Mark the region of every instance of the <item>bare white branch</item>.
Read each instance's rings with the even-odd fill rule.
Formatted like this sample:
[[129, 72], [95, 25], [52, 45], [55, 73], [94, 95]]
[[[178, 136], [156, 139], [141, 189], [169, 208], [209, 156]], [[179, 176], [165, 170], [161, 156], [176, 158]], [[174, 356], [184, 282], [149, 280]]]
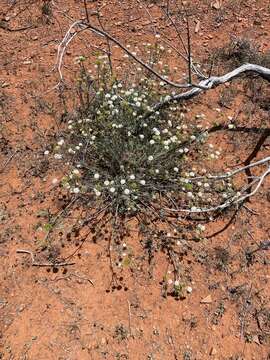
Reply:
[[253, 64], [245, 64], [222, 76], [212, 76], [207, 79], [205, 79], [200, 82], [190, 90], [170, 97], [170, 98], [156, 104], [153, 109], [153, 112], [158, 110], [166, 106], [175, 101], [178, 102], [191, 99], [206, 90], [208, 90], [231, 81], [236, 78], [245, 73], [249, 73], [250, 72], [256, 74], [260, 76], [269, 82], [270, 82], [270, 69], [259, 65]]
[[[233, 205], [236, 205], [245, 201], [246, 199], [251, 197], [257, 193], [267, 175], [269, 175], [270, 173], [270, 166], [262, 175], [255, 179], [243, 189], [234, 196], [223, 203], [214, 207], [207, 208], [185, 209], [173, 209], [165, 208], [164, 210], [171, 212], [182, 212], [191, 214], [194, 213], [200, 214], [201, 213], [205, 213], [214, 212], [219, 210], [223, 210]], [[258, 183], [254, 189], [249, 193], [244, 194], [244, 192], [253, 186], [257, 181]]]
[[270, 156], [260, 160], [243, 167], [242, 167], [230, 172], [225, 173], [227, 174], [213, 175], [209, 175], [206, 177], [200, 176], [202, 177], [196, 177], [185, 179], [187, 180], [193, 182], [191, 181], [203, 180], [207, 179], [208, 180], [222, 180], [230, 178], [234, 176], [239, 173], [251, 168], [261, 165], [267, 162], [270, 162]]

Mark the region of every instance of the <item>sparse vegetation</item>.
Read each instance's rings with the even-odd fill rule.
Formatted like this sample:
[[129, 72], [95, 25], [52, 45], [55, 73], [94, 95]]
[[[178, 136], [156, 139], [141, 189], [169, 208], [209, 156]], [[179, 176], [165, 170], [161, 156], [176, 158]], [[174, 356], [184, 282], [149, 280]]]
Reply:
[[[169, 360], [216, 359], [239, 360], [268, 359], [270, 319], [267, 270], [270, 249], [268, 211], [269, 199], [269, 87], [270, 75], [268, 57], [269, 10], [262, 0], [255, 1], [155, 1], [24, 0], [2, 2], [0, 22], [1, 50], [0, 114], [0, 359], [135, 359]], [[214, 54], [215, 61], [202, 62], [209, 54]], [[230, 33], [236, 35], [228, 44]]]

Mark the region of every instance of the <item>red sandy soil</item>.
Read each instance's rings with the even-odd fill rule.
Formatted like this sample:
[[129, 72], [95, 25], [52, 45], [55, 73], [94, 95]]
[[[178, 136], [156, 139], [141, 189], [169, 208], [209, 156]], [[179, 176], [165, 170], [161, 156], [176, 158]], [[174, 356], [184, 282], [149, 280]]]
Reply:
[[[53, 69], [58, 44], [72, 22], [84, 16], [83, 1], [56, 0], [50, 16], [41, 13], [42, 1], [17, 1], [0, 0], [1, 41], [0, 54], [0, 301], [0, 359], [11, 360], [27, 359], [38, 360], [130, 359], [181, 360], [208, 359], [225, 360], [270, 360], [269, 255], [267, 250], [255, 252], [249, 264], [246, 254], [270, 236], [269, 196], [269, 178], [248, 205], [251, 210], [242, 209], [227, 229], [215, 236], [189, 245], [181, 263], [181, 273], [186, 285], [191, 286], [193, 291], [182, 300], [162, 296], [160, 284], [167, 266], [166, 257], [159, 253], [155, 258], [151, 275], [146, 261], [137, 256], [133, 270], [124, 269], [119, 290], [109, 291], [111, 276], [105, 241], [95, 244], [88, 239], [74, 258], [75, 265], [55, 272], [51, 268], [31, 266], [30, 255], [15, 253], [20, 249], [32, 250], [40, 262], [47, 261], [48, 253], [39, 251], [44, 234], [39, 225], [46, 220], [38, 217], [39, 211], [49, 209], [52, 214], [57, 213], [61, 205], [51, 180], [62, 175], [62, 170], [46, 161], [42, 151], [65, 124], [59, 123], [63, 107], [57, 91], [53, 90], [58, 81], [58, 74]], [[234, 36], [245, 36], [258, 42], [261, 51], [269, 50], [269, 24], [270, 6], [268, 1], [222, 1], [186, 1], [192, 12], [192, 33], [194, 54], [200, 59], [207, 58], [214, 48], [222, 46]], [[123, 42], [140, 51], [142, 42], [153, 41], [149, 17], [144, 7], [140, 9], [138, 1], [88, 1], [89, 12], [98, 6], [102, 8], [102, 20], [107, 30]], [[213, 136], [213, 143], [223, 148], [224, 156], [217, 165], [224, 169], [241, 163], [248, 155], [257, 140], [240, 134], [230, 135], [221, 134]], [[230, 109], [222, 108], [222, 114], [215, 112], [221, 89], [208, 92], [189, 105], [192, 114], [205, 113], [209, 124], [233, 114], [243, 106], [244, 97], [241, 93], [234, 99]], [[70, 45], [65, 60], [64, 74], [71, 82], [75, 75], [74, 59], [80, 55], [87, 55], [89, 43], [99, 45], [104, 41], [90, 34]], [[170, 40], [177, 39], [155, 2], [140, 0], [147, 8], [160, 32], [166, 32]], [[66, 240], [64, 227], [62, 238], [54, 244], [55, 255], [66, 256], [76, 249], [76, 239]], [[257, 112], [249, 120], [244, 116], [239, 119], [246, 124], [269, 124], [269, 113]], [[222, 229], [229, 221], [232, 214], [228, 213], [222, 220], [214, 221], [205, 232], [210, 235]], [[269, 154], [269, 139], [258, 154], [258, 159]], [[170, 64], [180, 66], [181, 62], [173, 55], [167, 57]], [[127, 240], [129, 246], [140, 249], [135, 238]], [[115, 50], [116, 65], [121, 55]], [[30, 25], [35, 26], [24, 30], [19, 29]]]

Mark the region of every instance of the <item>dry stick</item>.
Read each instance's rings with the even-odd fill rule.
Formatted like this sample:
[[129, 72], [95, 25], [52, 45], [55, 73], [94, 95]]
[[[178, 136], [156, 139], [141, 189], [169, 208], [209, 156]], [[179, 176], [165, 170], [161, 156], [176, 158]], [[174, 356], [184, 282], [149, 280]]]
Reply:
[[131, 320], [131, 308], [129, 300], [127, 300], [128, 308], [128, 313], [129, 319], [128, 317], [129, 325], [129, 333], [131, 337], [132, 335]]
[[[261, 148], [268, 136], [270, 136], [270, 129], [265, 129], [258, 141], [256, 145], [251, 153], [244, 162], [245, 165], [248, 166], [252, 160], [256, 157]], [[245, 170], [248, 179], [248, 183], [249, 183], [253, 180], [251, 180], [252, 174], [250, 168], [249, 168]], [[251, 192], [251, 188], [247, 191], [250, 192]]]
[[84, 6], [86, 18], [86, 19], [89, 24], [89, 19], [90, 21], [88, 11], [87, 7], [86, 0], [84, 0]]
[[[165, 14], [168, 18], [175, 29], [177, 35], [182, 45], [187, 56], [188, 56], [189, 52], [188, 54], [188, 49], [187, 49], [180, 32], [179, 31], [179, 30], [175, 22], [171, 16], [170, 16], [169, 12], [166, 12]], [[165, 11], [162, 8], [163, 12]]]
[[165, 78], [157, 72], [150, 66], [144, 62], [130, 51], [120, 42], [108, 33], [89, 24], [86, 24], [82, 21], [77, 21], [72, 24], [58, 48], [57, 62], [58, 66], [58, 70], [61, 80], [63, 79], [61, 68], [63, 57], [67, 46], [76, 34], [74, 34], [70, 37], [71, 30], [78, 25], [80, 28], [77, 33], [86, 30], [90, 30], [90, 31], [107, 38], [116, 44], [132, 58], [142, 66], [161, 80], [172, 87], [185, 89], [188, 88], [193, 88], [186, 92], [172, 96], [170, 98], [158, 103], [154, 106], [153, 110], [146, 114], [145, 118], [149, 117], [154, 112], [168, 105], [174, 101], [179, 102], [184, 100], [188, 100], [200, 94], [202, 91], [210, 89], [230, 81], [244, 73], [249, 72], [253, 72], [270, 82], [270, 69], [265, 67], [253, 64], [245, 64], [222, 76], [213, 76], [207, 79], [202, 80], [197, 84], [181, 84], [173, 82]]
[[[106, 36], [107, 49], [108, 47], [107, 55], [110, 69], [111, 75], [112, 77], [113, 73], [113, 68], [111, 54], [112, 54], [111, 47], [110, 43], [107, 37]], [[98, 21], [103, 31], [105, 31], [105, 29], [103, 25], [101, 20], [99, 11], [97, 9], [97, 15]]]
[[189, 17], [187, 13], [186, 15], [186, 19], [187, 33], [188, 51], [188, 69], [189, 83], [192, 84], [192, 72], [191, 70], [192, 66], [192, 62], [191, 45], [191, 39], [189, 23]]
[[[199, 78], [204, 79], [208, 78], [198, 69], [196, 67], [193, 63], [191, 53], [191, 48], [190, 33], [189, 35], [190, 30], [188, 27], [188, 35], [187, 33], [188, 39], [188, 49], [186, 46], [175, 22], [168, 12], [168, 13], [161, 9], [164, 13], [169, 19], [175, 29], [177, 35], [183, 47], [186, 54], [186, 56], [184, 55], [177, 49], [172, 45], [165, 41], [165, 43], [169, 46], [181, 57], [188, 63], [190, 68], [194, 74], [196, 74]], [[164, 42], [164, 37], [163, 40]]]
[[247, 63], [249, 64], [244, 64], [228, 73], [221, 76], [212, 76], [209, 78], [201, 81], [189, 91], [172, 96], [169, 98], [154, 105], [153, 110], [148, 113], [145, 118], [150, 116], [156, 111], [160, 110], [160, 109], [168, 106], [174, 102], [180, 102], [192, 99], [193, 97], [197, 96], [205, 90], [209, 90], [218, 86], [225, 83], [229, 82], [243, 74], [250, 72], [252, 72], [258, 75], [270, 83], [270, 69], [259, 65], [253, 64]]
[[[86, 30], [90, 30], [90, 31], [109, 39], [117, 45], [139, 64], [145, 68], [159, 79], [168, 85], [177, 88], [185, 89], [199, 86], [201, 85], [183, 84], [176, 83], [167, 79], [156, 71], [150, 66], [144, 62], [130, 51], [126, 47], [110, 34], [92, 25], [85, 23], [82, 21], [75, 21], [70, 27], [64, 38], [60, 44], [58, 48], [57, 62], [58, 66], [57, 66], [61, 81], [63, 78], [61, 69], [63, 58], [66, 48], [70, 42], [76, 35], [79, 32]], [[77, 32], [71, 35], [71, 31], [75, 26], [79, 26], [81, 28]]]
[[[164, 13], [169, 19], [173, 25], [180, 40], [187, 56], [186, 56], [182, 53], [173, 45], [169, 42], [168, 37], [167, 39], [163, 33], [162, 34], [162, 41], [169, 47], [175, 51], [177, 55], [181, 57], [186, 62], [188, 62], [188, 55], [186, 47], [182, 37], [174, 21], [170, 16], [169, 13], [165, 12], [162, 7], [161, 9]], [[136, 1], [144, 8], [147, 13], [150, 20], [154, 35], [158, 34], [157, 33], [152, 16], [145, 5], [139, 0]], [[206, 79], [207, 77], [198, 69], [196, 67], [193, 63], [192, 58], [191, 60], [191, 64], [192, 72], [196, 75], [201, 79]]]
[[73, 276], [82, 280], [87, 281], [93, 286], [94, 286], [94, 284], [92, 280], [88, 278], [83, 277], [73, 273], [72, 273], [70, 274], [69, 275], [69, 276]]
[[240, 335], [242, 339], [244, 336], [244, 332], [246, 317], [248, 309], [249, 303], [249, 301], [251, 297], [252, 290], [253, 284], [251, 283], [248, 295], [246, 298], [242, 308], [243, 311], [241, 315], [240, 324]]
[[[204, 213], [216, 211], [221, 210], [223, 210], [233, 205], [236, 205], [244, 201], [257, 193], [257, 192], [261, 186], [266, 176], [270, 175], [270, 166], [259, 178], [259, 180], [257, 185], [255, 189], [251, 192], [245, 195], [243, 195], [243, 191], [239, 194], [241, 195], [236, 195], [222, 204], [214, 207], [209, 208], [193, 209], [195, 210], [189, 209], [171, 209], [165, 208], [164, 210], [175, 212], [197, 213]], [[258, 179], [256, 179], [246, 187], [245, 191], [253, 185]], [[244, 196], [239, 196], [242, 195]]]
[[68, 266], [76, 264], [74, 262], [72, 263], [63, 262], [57, 263], [42, 263], [36, 262], [33, 253], [31, 251], [20, 249], [16, 250], [16, 253], [23, 253], [27, 254], [31, 256], [32, 264], [32, 266], [43, 267], [51, 267]]
[[221, 180], [225, 179], [230, 178], [239, 173], [242, 172], [246, 171], [248, 169], [270, 162], [270, 156], [268, 157], [267, 157], [252, 163], [243, 167], [237, 169], [231, 172], [225, 173], [227, 174], [215, 175], [217, 176], [211, 175], [203, 177], [199, 177], [187, 178], [186, 180], [192, 181], [203, 180], [207, 179], [208, 180]]
[[13, 158], [18, 152], [18, 150], [14, 151], [12, 155], [7, 159], [3, 166], [0, 170], [0, 173], [2, 173], [6, 167]]

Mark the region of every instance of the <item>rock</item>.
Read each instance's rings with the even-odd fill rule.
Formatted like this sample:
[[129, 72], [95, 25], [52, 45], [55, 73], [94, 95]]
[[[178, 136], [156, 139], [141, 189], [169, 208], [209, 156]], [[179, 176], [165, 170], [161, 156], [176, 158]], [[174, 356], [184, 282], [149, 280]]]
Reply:
[[210, 355], [212, 356], [217, 354], [217, 351], [213, 346], [210, 351]]
[[204, 298], [199, 302], [203, 304], [208, 304], [212, 303], [212, 298], [210, 293], [209, 295]]
[[188, 294], [189, 292], [189, 294], [192, 293], [193, 289], [191, 288], [193, 287], [187, 286], [186, 290]]
[[261, 343], [260, 343], [258, 335], [254, 335], [252, 338], [253, 342], [257, 344], [257, 345], [261, 345]]
[[200, 29], [200, 24], [201, 24], [199, 20], [196, 21], [195, 29], [195, 33], [198, 33]]
[[216, 1], [212, 3], [212, 8], [217, 9], [215, 10], [219, 10], [221, 7], [222, 0], [216, 0]]

